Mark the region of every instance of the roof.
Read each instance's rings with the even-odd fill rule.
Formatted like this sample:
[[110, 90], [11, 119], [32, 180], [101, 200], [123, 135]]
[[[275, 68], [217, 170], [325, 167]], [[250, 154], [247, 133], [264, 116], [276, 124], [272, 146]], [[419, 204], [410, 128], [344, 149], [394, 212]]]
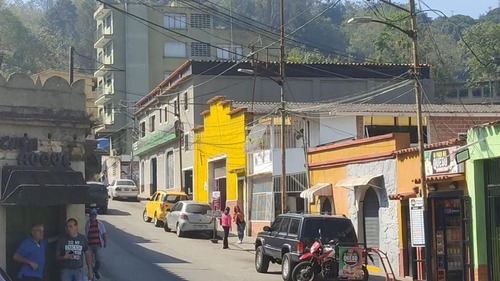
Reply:
[[[345, 103], [332, 103], [306, 102], [302, 103], [292, 102], [286, 102], [286, 110], [315, 113], [327, 112], [331, 115], [341, 115], [345, 113], [353, 114], [352, 113], [366, 114], [381, 113], [378, 115], [403, 114], [415, 114], [417, 107], [413, 104], [367, 104]], [[427, 116], [436, 115], [444, 115], [453, 116], [475, 114], [485, 114], [499, 116], [500, 120], [500, 105], [468, 105], [446, 104], [422, 104], [422, 114]], [[267, 113], [275, 111], [281, 106], [279, 102], [248, 102], [233, 101], [233, 106], [238, 107], [246, 107], [250, 110], [256, 113]]]
[[[424, 145], [424, 150], [429, 150], [442, 148], [459, 145], [465, 145], [466, 141], [464, 138], [455, 138], [448, 140]], [[418, 151], [418, 147], [410, 147], [412, 148], [407, 148], [394, 151], [394, 154], [399, 155], [408, 153], [417, 152]]]

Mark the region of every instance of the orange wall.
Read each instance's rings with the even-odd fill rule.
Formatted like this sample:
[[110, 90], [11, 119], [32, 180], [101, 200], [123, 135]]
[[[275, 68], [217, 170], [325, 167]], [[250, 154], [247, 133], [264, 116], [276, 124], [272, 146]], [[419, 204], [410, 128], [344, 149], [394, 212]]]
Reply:
[[[347, 200], [337, 200], [334, 198], [347, 198], [347, 189], [340, 187], [335, 187], [335, 183], [345, 178], [346, 176], [346, 166], [337, 167], [320, 169], [311, 171], [310, 181], [312, 186], [318, 183], [332, 183], [333, 188], [334, 208], [334, 213], [340, 215], [348, 215], [348, 209]], [[317, 207], [312, 205], [311, 207], [314, 211]]]

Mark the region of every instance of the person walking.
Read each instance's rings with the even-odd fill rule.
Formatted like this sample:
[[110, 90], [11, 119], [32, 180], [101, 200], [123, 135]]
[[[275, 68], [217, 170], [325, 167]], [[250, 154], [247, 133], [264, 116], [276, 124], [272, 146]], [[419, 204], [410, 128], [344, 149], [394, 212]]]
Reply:
[[57, 259], [60, 260], [62, 272], [61, 277], [61, 281], [84, 281], [83, 264], [83, 260], [85, 257], [88, 271], [88, 280], [92, 280], [93, 278], [91, 254], [86, 236], [78, 233], [78, 220], [71, 218], [66, 221], [66, 231], [67, 235], [59, 239], [56, 249]]
[[41, 281], [43, 277], [43, 273], [45, 262], [45, 253], [46, 245], [56, 241], [59, 237], [52, 237], [48, 239], [44, 238], [44, 226], [42, 223], [38, 223], [31, 226], [30, 236], [23, 241], [17, 249], [13, 257], [13, 260], [22, 264], [17, 276], [21, 281]]
[[221, 224], [224, 230], [223, 247], [223, 249], [228, 249], [228, 238], [229, 232], [232, 227], [231, 217], [230, 212], [230, 208], [228, 207], [226, 207], [221, 219]]
[[238, 205], [237, 204], [234, 208], [234, 211], [233, 220], [236, 224], [237, 228], [238, 240], [237, 244], [241, 244], [244, 236], [244, 232], [246, 225], [246, 224], [243, 213]]
[[99, 271], [101, 263], [101, 252], [102, 248], [106, 248], [107, 244], [106, 231], [104, 224], [99, 220], [97, 220], [97, 209], [91, 209], [90, 214], [90, 219], [86, 222], [85, 229], [85, 233], [87, 237], [94, 265], [93, 270], [94, 276], [96, 279], [100, 279]]

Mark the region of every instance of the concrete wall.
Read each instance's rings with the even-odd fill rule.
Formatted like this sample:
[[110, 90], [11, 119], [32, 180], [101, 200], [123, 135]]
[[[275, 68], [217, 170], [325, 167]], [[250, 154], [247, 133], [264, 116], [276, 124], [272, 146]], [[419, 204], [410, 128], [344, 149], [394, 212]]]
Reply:
[[[379, 249], [386, 253], [392, 266], [396, 271], [399, 267], [399, 232], [398, 209], [398, 201], [388, 200], [388, 195], [397, 193], [396, 166], [396, 160], [390, 159], [388, 160], [371, 162], [360, 164], [352, 164], [348, 165], [346, 170], [347, 178], [358, 177], [369, 175], [375, 175], [379, 174], [383, 175], [381, 181], [376, 181], [384, 184], [379, 188], [374, 188], [379, 198], [379, 220], [380, 224], [379, 233]], [[363, 240], [362, 227], [362, 211], [364, 194], [369, 186], [358, 186], [348, 188], [348, 195], [349, 217], [357, 231], [358, 235], [358, 239]]]

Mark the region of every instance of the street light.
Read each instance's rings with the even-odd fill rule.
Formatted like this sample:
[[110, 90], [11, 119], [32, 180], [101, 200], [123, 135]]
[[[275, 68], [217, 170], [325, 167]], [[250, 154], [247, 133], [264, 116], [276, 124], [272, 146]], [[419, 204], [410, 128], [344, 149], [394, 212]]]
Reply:
[[418, 62], [417, 39], [416, 24], [416, 19], [415, 4], [414, 0], [409, 0], [409, 10], [405, 9], [386, 0], [380, 0], [383, 2], [409, 13], [410, 15], [410, 30], [403, 29], [391, 23], [372, 19], [371, 17], [355, 17], [348, 20], [348, 23], [368, 23], [373, 22], [386, 25], [396, 29], [404, 33], [412, 39], [413, 72], [414, 83], [416, 102], [418, 145], [418, 150], [420, 161], [420, 175], [422, 187], [422, 194], [424, 223], [425, 241], [425, 249], [426, 277], [428, 281], [432, 280], [432, 273], [431, 253], [430, 246], [432, 241], [429, 233], [430, 229], [427, 204], [427, 187], [425, 171], [424, 146], [423, 136], [422, 121], [421, 94], [421, 88], [418, 79], [419, 75]]
[[[284, 214], [286, 211], [286, 159], [285, 130], [285, 103], [284, 84], [284, 80], [282, 75], [279, 80], [274, 79], [266, 75], [265, 77], [271, 80], [279, 85], [281, 89], [280, 101], [281, 105], [280, 109], [281, 113], [281, 125], [280, 129], [281, 137], [281, 194], [281, 212]], [[249, 69], [243, 69], [241, 68], [236, 71], [246, 74], [254, 75], [256, 71]], [[285, 72], [283, 71], [279, 71], [283, 74]]]

